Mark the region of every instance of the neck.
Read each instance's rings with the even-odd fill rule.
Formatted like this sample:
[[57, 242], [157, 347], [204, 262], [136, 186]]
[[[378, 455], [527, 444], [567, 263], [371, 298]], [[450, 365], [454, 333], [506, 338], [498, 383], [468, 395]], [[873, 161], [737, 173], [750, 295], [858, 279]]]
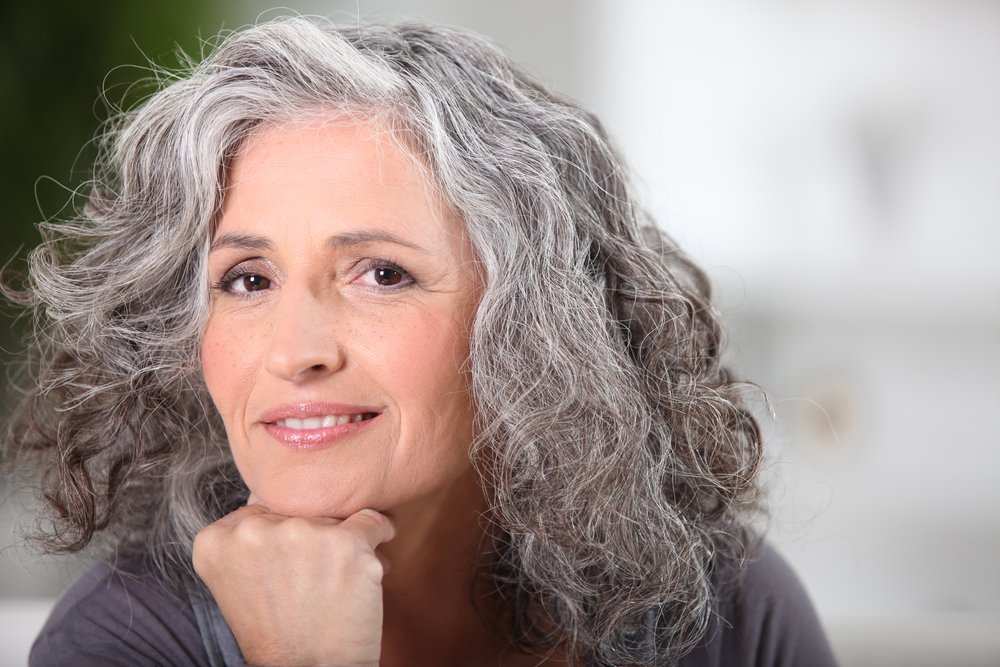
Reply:
[[484, 528], [487, 503], [478, 480], [471, 472], [434, 496], [386, 512], [394, 521], [397, 531], [394, 539], [378, 547], [391, 564], [383, 580], [383, 632], [381, 665], [392, 667], [419, 665], [512, 667], [548, 665], [568, 665], [565, 659], [517, 653], [489, 621], [491, 617], [503, 618], [503, 610], [489, 605], [497, 603], [477, 588], [476, 569], [480, 554], [487, 546]]
[[477, 480], [470, 476], [457, 480], [435, 497], [389, 511], [397, 530], [395, 539], [379, 547], [391, 564], [383, 582], [383, 665], [428, 664], [477, 664], [474, 656], [486, 647], [500, 644], [497, 636], [484, 625], [474, 604], [473, 590], [476, 565], [484, 537], [482, 518], [486, 503]]

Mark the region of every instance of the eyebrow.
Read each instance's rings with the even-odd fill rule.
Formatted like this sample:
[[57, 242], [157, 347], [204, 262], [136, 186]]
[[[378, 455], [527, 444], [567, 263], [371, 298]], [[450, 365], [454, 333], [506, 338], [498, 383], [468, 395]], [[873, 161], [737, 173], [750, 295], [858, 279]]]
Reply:
[[265, 237], [250, 234], [240, 233], [227, 233], [216, 238], [212, 241], [209, 252], [214, 252], [222, 248], [231, 248], [252, 250], [263, 249], [271, 250], [274, 246], [272, 242]]
[[346, 232], [332, 236], [327, 239], [327, 245], [335, 249], [345, 246], [354, 246], [377, 242], [385, 242], [403, 246], [430, 255], [429, 251], [414, 243], [386, 231], [376, 230], [357, 230], [359, 231]]
[[[386, 231], [366, 230], [360, 230], [337, 234], [328, 238], [326, 244], [332, 248], [351, 247], [376, 242], [386, 242], [407, 247], [426, 254], [431, 253], [418, 245]], [[214, 239], [210, 247], [210, 253], [222, 248], [232, 248], [250, 250], [274, 250], [274, 243], [266, 237], [252, 234], [240, 233], [226, 233]]]

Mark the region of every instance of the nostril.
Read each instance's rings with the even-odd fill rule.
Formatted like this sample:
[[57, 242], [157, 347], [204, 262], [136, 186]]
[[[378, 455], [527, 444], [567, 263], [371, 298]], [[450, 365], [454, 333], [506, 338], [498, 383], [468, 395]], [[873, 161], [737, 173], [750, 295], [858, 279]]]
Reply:
[[327, 335], [312, 327], [301, 326], [293, 328], [287, 324], [284, 329], [273, 331], [265, 357], [265, 366], [272, 375], [281, 379], [294, 382], [321, 377], [339, 371], [345, 361], [340, 346]]

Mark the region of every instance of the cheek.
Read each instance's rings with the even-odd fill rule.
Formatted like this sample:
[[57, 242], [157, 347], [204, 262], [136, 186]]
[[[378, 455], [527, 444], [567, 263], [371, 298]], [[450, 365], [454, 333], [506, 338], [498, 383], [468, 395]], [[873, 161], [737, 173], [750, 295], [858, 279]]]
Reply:
[[363, 354], [368, 360], [367, 367], [380, 377], [378, 382], [391, 391], [400, 401], [423, 402], [442, 404], [448, 396], [465, 393], [466, 385], [462, 372], [468, 356], [468, 334], [458, 322], [430, 313], [423, 313], [395, 329], [356, 339], [364, 345]]
[[395, 346], [383, 349], [379, 371], [383, 375], [378, 381], [389, 387], [399, 409], [400, 429], [395, 447], [395, 461], [414, 482], [451, 478], [468, 468], [468, 449], [472, 440], [474, 416], [467, 380], [463, 372], [468, 356], [467, 334], [460, 323], [441, 317], [428, 317], [412, 322], [412, 326], [400, 329]]
[[244, 392], [249, 388], [248, 378], [252, 376], [255, 363], [253, 351], [256, 347], [252, 338], [237, 331], [231, 331], [224, 322], [210, 320], [205, 329], [201, 343], [201, 364], [204, 381], [213, 400], [224, 419], [227, 420]]

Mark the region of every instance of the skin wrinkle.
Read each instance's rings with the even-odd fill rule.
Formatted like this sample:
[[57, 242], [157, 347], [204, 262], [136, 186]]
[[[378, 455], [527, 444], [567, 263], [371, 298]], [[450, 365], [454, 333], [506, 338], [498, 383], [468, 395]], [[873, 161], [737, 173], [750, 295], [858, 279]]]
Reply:
[[654, 609], [656, 659], [667, 665], [699, 641], [713, 613], [712, 567], [741, 561], [749, 539], [741, 527], [758, 506], [761, 445], [757, 424], [742, 403], [746, 388], [730, 379], [718, 361], [723, 337], [704, 276], [635, 204], [626, 169], [595, 118], [528, 77], [486, 40], [427, 26], [341, 26], [297, 16], [224, 36], [204, 61], [179, 74], [161, 73], [161, 89], [140, 106], [107, 122], [89, 198], [75, 220], [42, 224], [43, 242], [31, 255], [28, 285], [4, 292], [32, 312], [37, 326], [24, 400], [7, 425], [9, 456], [50, 470], [41, 483], [55, 524], [38, 536], [50, 550], [74, 551], [92, 544], [125, 552], [150, 549], [166, 574], [181, 577], [190, 566], [190, 541], [202, 527], [245, 502], [247, 492], [229, 454], [224, 429], [201, 378], [199, 348], [210, 304], [207, 257], [225, 192], [227, 170], [252, 137], [270, 127], [320, 117], [375, 124], [426, 171], [425, 186], [463, 221], [484, 288], [472, 327], [467, 369], [476, 410], [471, 461], [486, 484], [493, 551], [481, 563], [481, 575], [510, 606], [501, 623], [521, 650], [542, 653], [555, 646], [605, 664], [651, 664], [648, 645], [636, 646], [632, 633]]

